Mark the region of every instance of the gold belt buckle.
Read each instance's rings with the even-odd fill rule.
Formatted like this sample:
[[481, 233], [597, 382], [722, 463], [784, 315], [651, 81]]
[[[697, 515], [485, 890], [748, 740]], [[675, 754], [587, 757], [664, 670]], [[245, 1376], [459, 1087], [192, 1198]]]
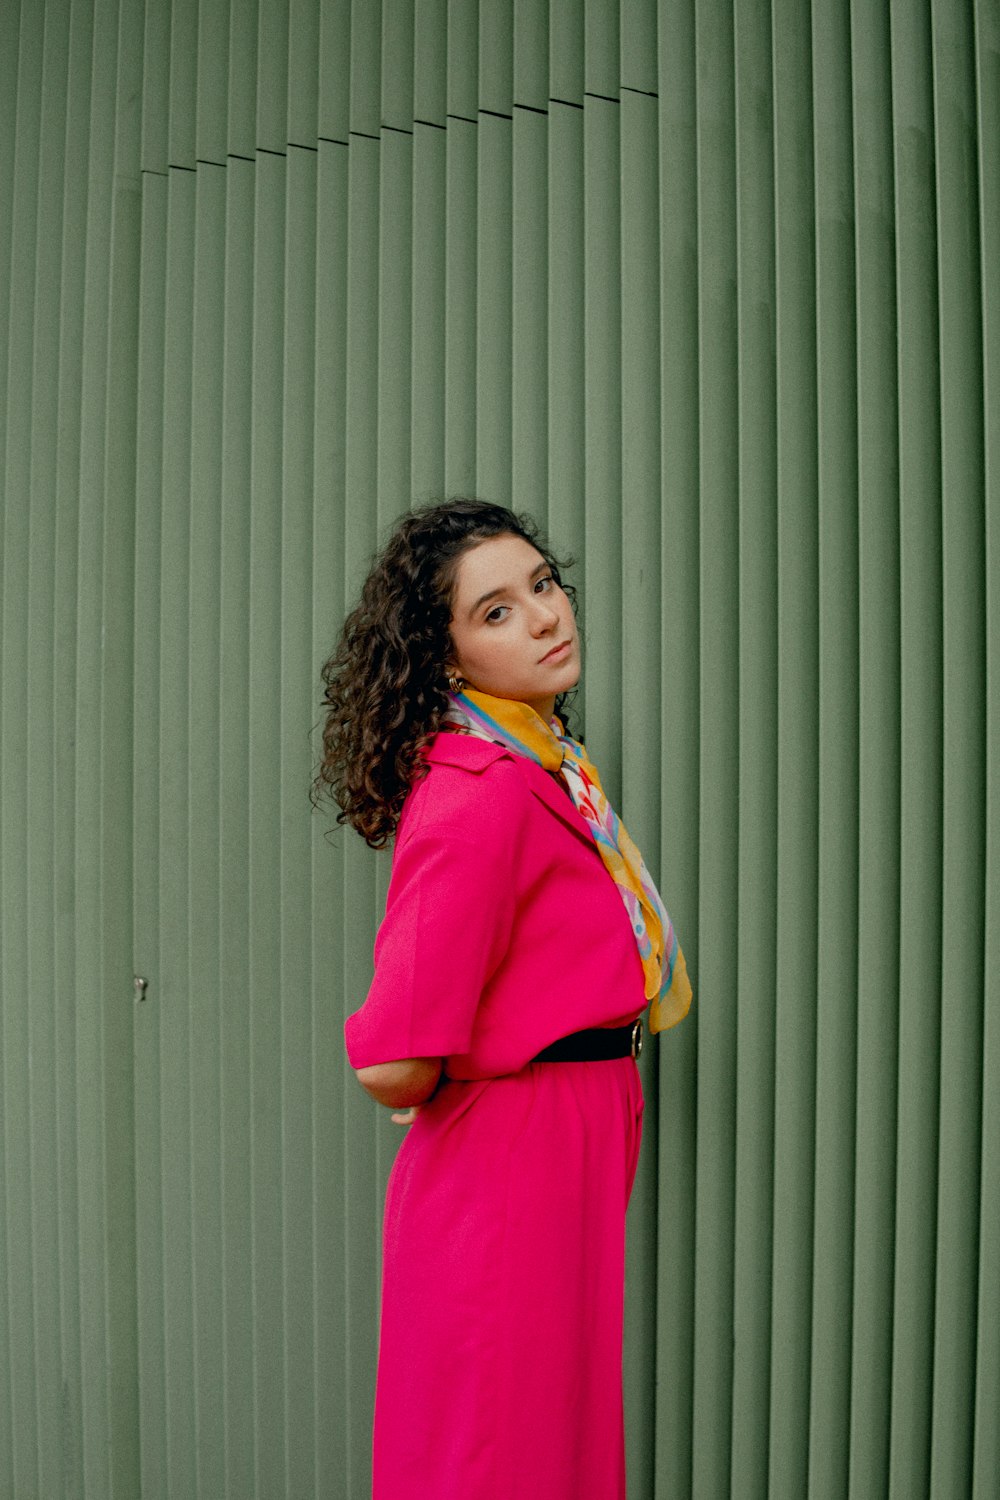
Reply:
[[641, 1054], [643, 1045], [643, 1026], [642, 1017], [637, 1018], [632, 1027], [631, 1038], [631, 1055], [634, 1059], [638, 1059]]

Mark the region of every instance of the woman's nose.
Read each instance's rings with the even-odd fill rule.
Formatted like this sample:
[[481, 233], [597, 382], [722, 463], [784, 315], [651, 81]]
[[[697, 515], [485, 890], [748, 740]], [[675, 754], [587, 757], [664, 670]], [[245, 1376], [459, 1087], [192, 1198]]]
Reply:
[[536, 634], [552, 628], [558, 623], [559, 617], [558, 612], [550, 605], [541, 600], [536, 606], [533, 621], [533, 627]]

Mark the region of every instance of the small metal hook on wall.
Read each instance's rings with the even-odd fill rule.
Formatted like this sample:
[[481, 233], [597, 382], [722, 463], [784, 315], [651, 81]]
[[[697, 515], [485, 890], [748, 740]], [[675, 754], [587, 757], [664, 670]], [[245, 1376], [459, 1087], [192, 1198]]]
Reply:
[[142, 1001], [146, 999], [146, 994], [148, 987], [148, 979], [135, 974], [134, 979], [134, 985], [137, 1001]]

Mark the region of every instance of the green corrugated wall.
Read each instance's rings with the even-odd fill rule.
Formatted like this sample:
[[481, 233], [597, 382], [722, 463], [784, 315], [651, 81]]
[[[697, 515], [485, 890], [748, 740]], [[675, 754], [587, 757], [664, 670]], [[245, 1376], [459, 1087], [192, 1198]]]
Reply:
[[660, 882], [693, 971], [694, 1011], [645, 1051], [646, 1140], [629, 1218], [625, 1372], [630, 1500], [962, 1500], [1000, 1497], [1000, 6], [986, 0], [275, 0], [9, 0], [0, 7], [0, 480], [3, 498], [0, 933], [0, 1500], [359, 1500], [367, 1493], [383, 1188], [401, 1133], [359, 1090], [342, 1051], [342, 1019], [365, 995], [390, 862], [309, 813], [321, 665], [379, 538], [409, 503], [465, 491], [530, 509], [578, 560], [586, 643], [582, 707], [588, 746]]

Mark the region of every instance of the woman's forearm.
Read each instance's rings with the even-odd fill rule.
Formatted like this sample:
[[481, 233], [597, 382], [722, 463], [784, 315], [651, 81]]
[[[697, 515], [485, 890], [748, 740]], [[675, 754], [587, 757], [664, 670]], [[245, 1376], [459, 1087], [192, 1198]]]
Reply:
[[356, 1074], [363, 1088], [377, 1103], [396, 1108], [403, 1108], [424, 1103], [434, 1091], [439, 1081], [443, 1065], [443, 1058], [416, 1058], [387, 1062], [357, 1069]]

